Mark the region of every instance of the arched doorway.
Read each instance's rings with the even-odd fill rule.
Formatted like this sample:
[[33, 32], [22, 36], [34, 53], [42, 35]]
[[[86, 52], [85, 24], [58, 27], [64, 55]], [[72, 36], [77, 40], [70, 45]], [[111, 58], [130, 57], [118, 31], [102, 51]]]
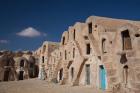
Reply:
[[106, 88], [106, 71], [103, 65], [100, 65], [99, 68], [99, 72], [100, 84], [100, 88], [103, 90], [107, 89]]
[[71, 70], [71, 80], [73, 80], [74, 76], [74, 67], [72, 67]]
[[60, 69], [59, 78], [59, 80], [62, 80], [63, 76], [63, 69]]
[[127, 65], [126, 64], [123, 68], [123, 79], [125, 86], [125, 88], [128, 83], [128, 69], [129, 69]]
[[21, 71], [20, 69], [18, 78], [19, 80], [23, 80], [24, 79], [23, 76], [24, 71], [23, 70], [25, 63], [24, 59], [23, 58], [20, 62], [20, 67]]
[[9, 77], [9, 70], [7, 68], [4, 72], [4, 81], [8, 81]]
[[19, 71], [19, 80], [23, 80], [23, 75], [24, 71]]

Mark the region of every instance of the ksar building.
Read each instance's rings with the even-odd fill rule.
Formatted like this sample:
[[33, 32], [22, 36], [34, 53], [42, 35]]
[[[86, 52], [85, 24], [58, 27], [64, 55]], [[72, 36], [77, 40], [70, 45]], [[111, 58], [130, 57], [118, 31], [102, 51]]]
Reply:
[[106, 91], [110, 91], [114, 93], [140, 93], [140, 37], [140, 22], [136, 21], [117, 19], [108, 18], [95, 16], [90, 16], [84, 23], [78, 22], [73, 26], [70, 26], [67, 31], [66, 31], [62, 34], [61, 41], [59, 47], [58, 47], [51, 52], [49, 56], [47, 56], [47, 63], [45, 64], [48, 70], [47, 71], [47, 79], [51, 81], [56, 82], [60, 84], [79, 85], [86, 85], [90, 86]]

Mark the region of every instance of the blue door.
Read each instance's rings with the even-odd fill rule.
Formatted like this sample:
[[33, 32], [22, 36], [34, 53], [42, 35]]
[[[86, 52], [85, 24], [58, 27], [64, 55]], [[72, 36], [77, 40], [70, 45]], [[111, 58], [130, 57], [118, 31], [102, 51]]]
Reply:
[[100, 88], [103, 90], [107, 89], [106, 88], [106, 72], [103, 66], [101, 64], [100, 69], [100, 73], [99, 71], [100, 79]]

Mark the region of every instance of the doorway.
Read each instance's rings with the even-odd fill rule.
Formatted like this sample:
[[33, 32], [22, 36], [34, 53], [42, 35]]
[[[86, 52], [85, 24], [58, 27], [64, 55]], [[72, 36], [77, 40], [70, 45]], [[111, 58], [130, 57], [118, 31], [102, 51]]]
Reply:
[[86, 72], [86, 84], [89, 85], [90, 85], [90, 65], [88, 63], [86, 66], [86, 70], [85, 68]]
[[23, 75], [24, 71], [20, 71], [19, 74], [19, 80], [23, 80]]
[[106, 89], [106, 71], [103, 65], [101, 65], [99, 66], [100, 70], [99, 68], [99, 73], [100, 77], [99, 75], [100, 81], [100, 87], [103, 91], [104, 90]]
[[62, 80], [63, 76], [63, 69], [60, 69], [59, 78], [59, 80]]
[[4, 81], [8, 81], [9, 77], [9, 70], [7, 68], [4, 72]]
[[74, 74], [74, 68], [72, 66], [71, 71], [71, 80], [73, 80]]

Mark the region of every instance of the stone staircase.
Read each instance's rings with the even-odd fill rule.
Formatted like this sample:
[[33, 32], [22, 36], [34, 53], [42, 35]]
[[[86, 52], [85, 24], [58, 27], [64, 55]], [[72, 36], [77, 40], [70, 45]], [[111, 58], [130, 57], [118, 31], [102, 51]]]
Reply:
[[62, 59], [60, 59], [57, 63], [54, 69], [55, 69], [53, 72], [53, 76], [52, 81], [56, 83], [59, 82], [57, 80], [57, 76], [60, 66], [61, 68], [62, 63]]
[[98, 43], [95, 39], [92, 34], [89, 34], [88, 36], [90, 43], [91, 41], [92, 49], [94, 49], [94, 50], [97, 56], [98, 55], [99, 57], [100, 53], [99, 47]]
[[78, 85], [79, 85], [79, 81], [81, 73], [83, 69], [84, 65], [87, 60], [83, 55], [82, 50], [81, 52], [81, 48], [78, 42], [76, 41], [74, 41], [75, 44], [79, 51], [79, 53], [81, 57], [80, 61], [79, 59], [80, 65], [76, 68], [78, 69], [76, 73], [76, 77], [75, 77], [73, 82], [72, 83], [73, 86]]

